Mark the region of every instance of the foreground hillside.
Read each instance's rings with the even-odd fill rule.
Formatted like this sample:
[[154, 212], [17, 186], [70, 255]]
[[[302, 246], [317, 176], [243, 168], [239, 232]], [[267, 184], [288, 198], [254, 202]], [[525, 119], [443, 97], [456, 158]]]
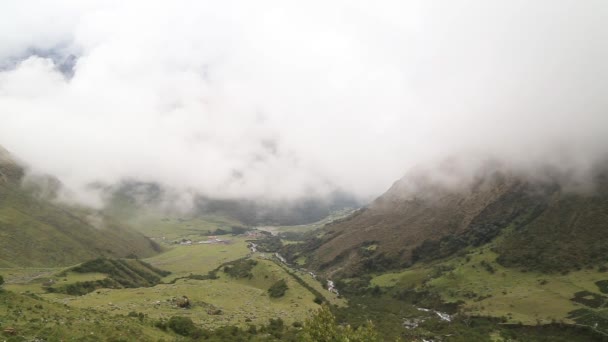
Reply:
[[70, 207], [50, 200], [46, 189], [34, 183], [24, 187], [22, 183], [25, 170], [2, 149], [0, 159], [0, 266], [52, 266], [73, 264], [100, 256], [114, 256], [121, 257], [132, 255], [144, 257], [153, 255], [160, 251], [160, 247], [140, 233], [118, 223], [108, 217], [90, 209]]

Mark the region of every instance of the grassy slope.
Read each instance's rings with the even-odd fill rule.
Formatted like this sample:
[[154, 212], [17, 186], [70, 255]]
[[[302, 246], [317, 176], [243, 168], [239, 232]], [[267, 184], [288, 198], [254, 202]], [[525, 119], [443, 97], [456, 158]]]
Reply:
[[211, 214], [202, 216], [180, 215], [176, 213], [163, 213], [162, 209], [155, 210], [141, 207], [124, 198], [116, 201], [112, 205], [105, 210], [110, 216], [115, 217], [126, 223], [138, 231], [156, 241], [169, 243], [175, 240], [183, 238], [199, 239], [203, 236], [209, 235], [219, 228], [230, 232], [233, 226], [241, 227], [242, 223], [235, 219], [225, 216]]
[[[142, 312], [156, 318], [178, 315], [191, 317], [195, 322], [205, 327], [215, 327], [234, 324], [244, 326], [250, 321], [254, 324], [266, 323], [270, 318], [280, 317], [288, 323], [305, 320], [311, 310], [319, 307], [313, 302], [314, 296], [308, 291], [286, 276], [284, 272], [272, 262], [260, 260], [253, 272], [253, 279], [233, 279], [221, 272], [218, 280], [200, 280], [182, 279], [173, 284], [158, 285], [152, 288], [109, 290], [102, 290], [82, 297], [70, 298], [68, 302], [70, 306], [81, 307], [95, 306], [102, 310], [125, 314], [131, 311]], [[287, 280], [289, 288], [284, 297], [276, 299], [268, 298], [267, 290], [273, 282], [282, 278]], [[171, 298], [187, 296], [192, 304], [192, 308], [187, 310], [181, 309], [171, 303]], [[213, 309], [222, 309], [222, 315], [214, 315], [207, 312]]]
[[67, 339], [74, 341], [105, 341], [109, 340], [124, 341], [157, 341], [161, 339], [171, 339], [172, 335], [152, 327], [149, 320], [140, 321], [135, 318], [113, 315], [89, 309], [82, 309], [66, 306], [62, 304], [50, 302], [35, 296], [22, 295], [7, 291], [0, 291], [0, 317], [2, 317], [2, 329], [13, 328], [17, 331], [16, 336], [21, 337], [25, 340], [34, 340], [41, 337], [46, 341], [61, 341]]
[[223, 263], [244, 257], [248, 255], [250, 251], [247, 247], [246, 239], [242, 237], [228, 237], [225, 239], [230, 239], [230, 244], [194, 244], [190, 246], [177, 246], [162, 254], [146, 259], [145, 261], [161, 269], [167, 270], [173, 273], [168, 278], [175, 278], [185, 276], [189, 274], [205, 274]]
[[[258, 253], [253, 256], [259, 263], [252, 269], [253, 277], [237, 279], [230, 277], [222, 271], [218, 272], [220, 279], [208, 280], [180, 279], [170, 284], [173, 279], [191, 274], [205, 274], [225, 262], [247, 256], [249, 252], [244, 237], [235, 237], [230, 245], [207, 245], [177, 246], [163, 254], [147, 259], [150, 264], [175, 273], [163, 279], [166, 283], [147, 288], [123, 289], [101, 289], [83, 296], [75, 297], [57, 293], [45, 293], [41, 286], [42, 282], [53, 274], [61, 273], [61, 269], [20, 269], [2, 270], [7, 280], [7, 289], [20, 293], [28, 291], [34, 293], [48, 300], [66, 304], [71, 307], [84, 309], [94, 307], [98, 310], [113, 314], [127, 314], [133, 311], [142, 312], [152, 319], [167, 318], [178, 315], [191, 317], [196, 323], [209, 328], [234, 324], [245, 327], [249, 324], [266, 324], [270, 318], [281, 317], [288, 324], [295, 321], [303, 321], [319, 306], [313, 302], [315, 295], [301, 285], [280, 266], [276, 262], [262, 258], [264, 254]], [[268, 288], [279, 279], [285, 279], [290, 287], [283, 298], [270, 298], [267, 293]], [[68, 272], [66, 276], [57, 278], [58, 286], [78, 281], [99, 279], [99, 274], [94, 273], [81, 275]], [[331, 303], [344, 305], [344, 301], [325, 290], [308, 275], [297, 273], [305, 282], [324, 294]], [[192, 308], [187, 310], [178, 308], [171, 300], [186, 295], [192, 303]], [[213, 315], [208, 312], [217, 309], [223, 310], [221, 315]]]
[[333, 212], [329, 215], [321, 220], [308, 224], [296, 225], [274, 226], [264, 226], [256, 227], [257, 229], [267, 231], [276, 234], [289, 232], [298, 233], [304, 233], [312, 231], [321, 228], [327, 224], [344, 218], [352, 214], [356, 210], [352, 209], [344, 209], [337, 211]]
[[[527, 324], [548, 323], [553, 321], [573, 323], [568, 317], [568, 312], [586, 307], [570, 300], [576, 292], [586, 290], [597, 294], [601, 294], [595, 281], [608, 279], [608, 273], [599, 272], [595, 269], [588, 269], [562, 274], [546, 274], [531, 271], [525, 272], [516, 269], [503, 267], [496, 262], [497, 254], [491, 251], [491, 246], [485, 246], [480, 248], [472, 249], [465, 255], [430, 263], [421, 263], [399, 272], [391, 272], [375, 276], [370, 283], [386, 288], [415, 288], [421, 290], [427, 290], [440, 295], [442, 299], [448, 302], [463, 302], [463, 311], [473, 315], [504, 317], [510, 322], [520, 322]], [[491, 266], [492, 272], [483, 263]]]
[[115, 256], [123, 256], [134, 254], [142, 257], [154, 255], [159, 248], [142, 234], [118, 224], [107, 217], [100, 216], [95, 212], [84, 209], [70, 208], [40, 199], [24, 191], [17, 184], [0, 182], [0, 258], [5, 266], [52, 266], [72, 264], [102, 255]]
[[566, 194], [559, 192], [554, 193], [548, 207], [543, 213], [530, 223], [508, 235], [497, 247], [497, 251], [501, 254], [499, 261], [504, 265], [543, 271], [552, 272], [577, 269], [588, 265], [606, 262], [606, 257], [608, 250], [608, 183], [600, 183], [595, 194], [585, 195]]

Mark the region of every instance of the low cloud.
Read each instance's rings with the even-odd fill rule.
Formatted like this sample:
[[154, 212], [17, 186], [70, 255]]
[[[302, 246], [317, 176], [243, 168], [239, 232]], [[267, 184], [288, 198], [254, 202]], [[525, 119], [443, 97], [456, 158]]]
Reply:
[[608, 5], [603, 1], [449, 1], [357, 1], [261, 1], [161, 1], [110, 1], [88, 2], [66, 1], [3, 1], [0, 7], [0, 143], [40, 172], [52, 173], [77, 192], [96, 182], [114, 184], [126, 179], [162, 183], [172, 188], [204, 193], [210, 196], [291, 198], [343, 189], [364, 198], [377, 195], [414, 165], [453, 156], [496, 159], [513, 168], [532, 168], [548, 165], [584, 173], [608, 153], [608, 27]]

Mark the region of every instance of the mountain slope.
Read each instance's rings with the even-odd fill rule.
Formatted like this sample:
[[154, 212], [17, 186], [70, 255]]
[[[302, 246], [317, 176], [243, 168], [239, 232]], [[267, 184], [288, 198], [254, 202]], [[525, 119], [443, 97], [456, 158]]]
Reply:
[[55, 203], [40, 196], [37, 191], [20, 186], [25, 170], [3, 149], [0, 158], [0, 266], [53, 266], [73, 264], [100, 256], [112, 256], [121, 257], [134, 254], [143, 257], [152, 255], [160, 250], [159, 246], [138, 232], [122, 226], [108, 217], [86, 208], [75, 208]]
[[423, 175], [411, 175], [395, 183], [392, 188], [365, 209], [340, 222], [327, 226], [323, 236], [309, 258], [311, 266], [329, 274], [340, 272], [346, 276], [364, 271], [377, 271], [408, 266], [419, 260], [429, 260], [446, 257], [470, 246], [480, 246], [501, 235], [502, 239], [495, 249], [499, 254], [498, 260], [502, 265], [550, 272], [574, 269], [601, 261], [608, 250], [608, 188], [606, 178], [600, 175], [595, 180], [598, 185], [595, 192], [586, 194], [565, 192], [556, 181], [535, 183], [509, 173], [487, 170], [479, 173], [468, 186], [455, 187], [431, 181]]

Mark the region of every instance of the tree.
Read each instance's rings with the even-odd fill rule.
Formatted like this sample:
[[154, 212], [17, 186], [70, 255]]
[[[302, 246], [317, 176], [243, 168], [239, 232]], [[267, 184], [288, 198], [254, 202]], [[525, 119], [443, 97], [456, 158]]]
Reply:
[[269, 296], [273, 298], [278, 298], [284, 296], [285, 293], [288, 288], [286, 281], [282, 279], [273, 284], [268, 290]]
[[327, 305], [323, 305], [315, 315], [306, 321], [304, 328], [303, 341], [310, 342], [378, 342], [380, 340], [371, 322], [354, 330], [350, 325], [344, 326], [338, 325], [334, 316]]
[[177, 316], [172, 316], [168, 322], [168, 327], [178, 334], [184, 336], [189, 336], [196, 332], [197, 328], [191, 319], [187, 317]]
[[0, 274], [0, 286], [4, 284], [4, 280], [2, 276]]

